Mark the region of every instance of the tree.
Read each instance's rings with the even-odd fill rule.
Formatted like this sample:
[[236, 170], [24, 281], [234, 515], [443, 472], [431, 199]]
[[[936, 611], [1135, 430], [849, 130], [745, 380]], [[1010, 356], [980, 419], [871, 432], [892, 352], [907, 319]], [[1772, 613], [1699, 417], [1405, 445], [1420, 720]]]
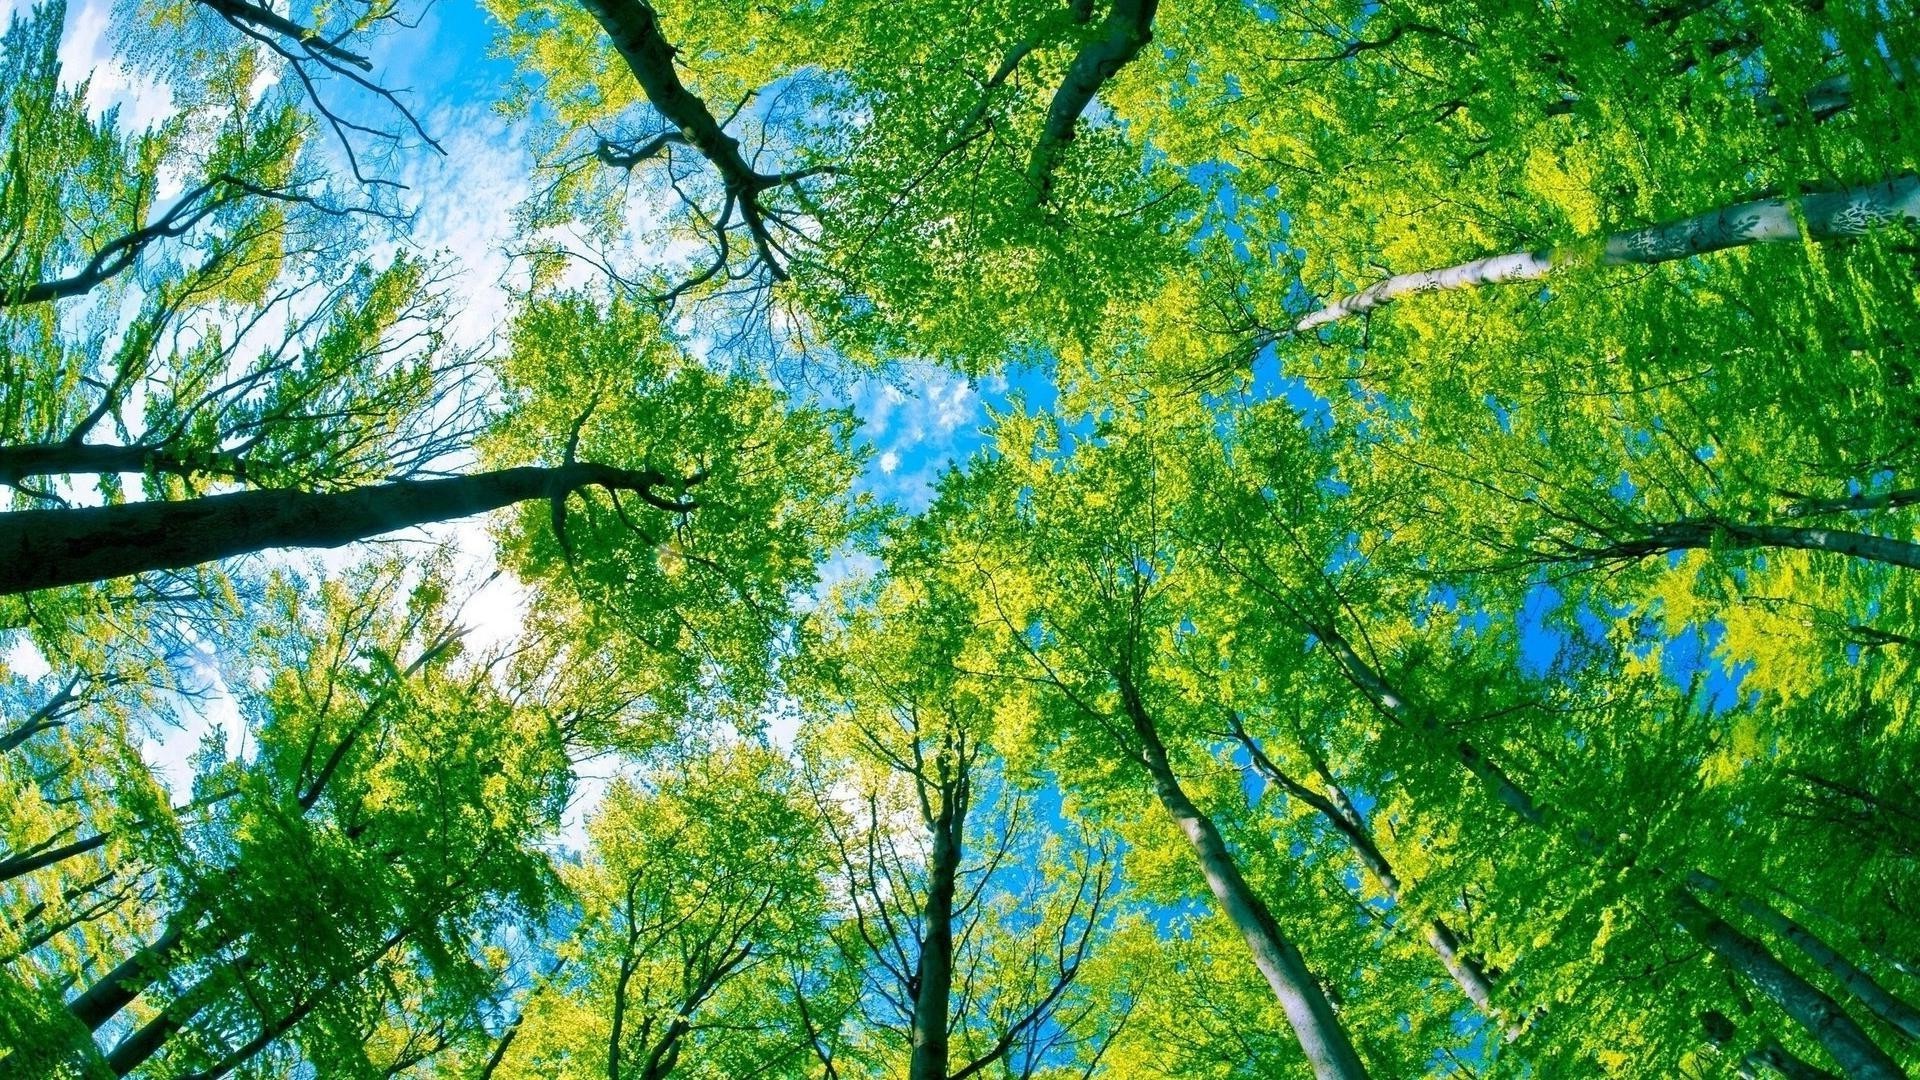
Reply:
[[816, 795], [843, 868], [848, 907], [835, 937], [864, 975], [862, 1019], [873, 1031], [855, 1039], [855, 1056], [879, 1073], [893, 1072], [903, 1052], [911, 1080], [960, 1080], [993, 1069], [1028, 1077], [1097, 1039], [1104, 1003], [1075, 991], [1075, 981], [1109, 922], [1119, 858], [1106, 840], [1069, 847], [1045, 833], [1041, 798], [1018, 791], [990, 749], [993, 692], [954, 669], [966, 629], [951, 619], [961, 602], [904, 574], [847, 595], [845, 607], [804, 660], [811, 730], [803, 732]]

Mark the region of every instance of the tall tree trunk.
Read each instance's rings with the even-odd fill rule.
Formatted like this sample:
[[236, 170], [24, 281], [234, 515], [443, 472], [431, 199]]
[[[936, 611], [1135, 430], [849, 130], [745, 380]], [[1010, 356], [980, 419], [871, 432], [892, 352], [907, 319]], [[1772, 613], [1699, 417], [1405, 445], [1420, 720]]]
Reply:
[[[1778, 198], [1753, 201], [1606, 237], [1597, 260], [1602, 265], [1653, 264], [1750, 244], [1821, 241], [1862, 235], [1875, 227], [1920, 220], [1920, 174], [1908, 173], [1875, 184], [1801, 195], [1796, 202], [1807, 229], [1802, 233], [1793, 200]], [[1358, 293], [1335, 300], [1295, 322], [1291, 332], [1301, 333], [1364, 313], [1411, 294], [1472, 288], [1506, 282], [1543, 279], [1560, 268], [1593, 262], [1594, 256], [1579, 247], [1507, 253], [1452, 266], [1396, 275]]]
[[[127, 1035], [107, 1055], [107, 1064], [116, 1076], [124, 1076], [143, 1064], [162, 1048], [169, 1039], [213, 1001], [225, 984], [226, 971], [216, 971], [188, 987], [148, 1022]], [[242, 975], [256, 963], [249, 953], [241, 958], [229, 969], [232, 975]]]
[[1563, 556], [1572, 559], [1595, 558], [1634, 558], [1682, 550], [1705, 549], [1716, 545], [1736, 549], [1777, 548], [1830, 552], [1907, 568], [1920, 569], [1920, 544], [1874, 534], [1826, 528], [1703, 521], [1676, 521], [1651, 524], [1641, 527], [1639, 535]]
[[916, 993], [911, 1024], [911, 1048], [909, 1080], [947, 1080], [949, 1060], [948, 1024], [953, 966], [953, 922], [957, 876], [962, 853], [961, 835], [951, 799], [947, 799], [932, 822], [924, 939], [918, 960]]
[[1273, 991], [1318, 1080], [1363, 1080], [1368, 1074], [1324, 992], [1307, 968], [1299, 951], [1282, 934], [1271, 913], [1246, 882], [1213, 822], [1194, 805], [1178, 782], [1156, 729], [1132, 683], [1122, 680], [1122, 696], [1143, 752], [1141, 759], [1152, 780], [1156, 796], [1187, 839], [1209, 887], [1224, 914], [1245, 940], [1255, 963]]
[[662, 473], [584, 463], [550, 467], [520, 467], [445, 479], [395, 482], [333, 493], [257, 490], [172, 502], [141, 502], [102, 507], [0, 513], [0, 595], [108, 579], [153, 570], [179, 568], [268, 549], [335, 547], [409, 527], [470, 516], [531, 499], [558, 498], [592, 484], [632, 492], [661, 509], [690, 510], [693, 504], [673, 501], [653, 492], [671, 482]]
[[[1786, 1050], [1777, 1040], [1767, 1039], [1758, 1047], [1742, 1056], [1736, 1067], [1737, 1074], [1744, 1080], [1761, 1080], [1770, 1075], [1779, 1075], [1791, 1080], [1839, 1080], [1834, 1075], [1809, 1063]], [[1737, 1035], [1737, 1028], [1724, 1014], [1710, 1010], [1702, 1014], [1701, 1019], [1709, 1040], [1715, 1047], [1725, 1050]]]
[[[1684, 929], [1741, 974], [1809, 1031], [1854, 1080], [1879, 1080], [1905, 1077], [1856, 1022], [1830, 998], [1786, 967], [1759, 942], [1743, 935], [1707, 910], [1682, 883], [1668, 888]], [[1496, 799], [1529, 824], [1559, 832], [1562, 816], [1538, 804], [1467, 740], [1448, 737], [1436, 716], [1413, 705], [1363, 660], [1331, 625], [1309, 627], [1361, 690], [1391, 717], [1426, 734], [1451, 740], [1463, 766], [1484, 782]], [[1589, 830], [1575, 826], [1571, 838], [1598, 860], [1606, 858], [1606, 844]], [[1672, 882], [1674, 877], [1659, 868], [1641, 864], [1636, 871], [1656, 880]]]
[[63, 861], [69, 858], [95, 850], [105, 845], [110, 834], [101, 833], [71, 843], [29, 855], [16, 856], [0, 861], [0, 884]]
[[96, 1031], [131, 1002], [164, 971], [168, 955], [185, 939], [191, 920], [177, 913], [163, 928], [159, 937], [136, 951], [74, 998], [67, 1006], [75, 1019], [90, 1031]]
[[1912, 1040], [1920, 1040], [1920, 1011], [1901, 1000], [1812, 932], [1758, 897], [1732, 889], [1719, 879], [1699, 871], [1688, 874], [1687, 882], [1690, 888], [1727, 897], [1742, 911], [1793, 945], [1836, 980], [1838, 984], [1876, 1016]]
[[1835, 1001], [1782, 963], [1759, 942], [1743, 934], [1705, 907], [1684, 885], [1670, 890], [1674, 913], [1683, 927], [1729, 966], [1737, 970], [1807, 1030], [1835, 1060], [1846, 1076], [1859, 1080], [1908, 1080], [1897, 1064], [1866, 1035]]
[[[1396, 908], [1401, 907], [1401, 883], [1391, 864], [1378, 847], [1364, 817], [1319, 762], [1314, 763], [1326, 790], [1322, 796], [1289, 777], [1242, 728], [1234, 735], [1248, 751], [1256, 771], [1316, 811], [1347, 840], [1350, 849]], [[1464, 953], [1457, 936], [1441, 917], [1424, 919], [1421, 930], [1428, 945], [1462, 991], [1481, 1013], [1494, 1016], [1492, 981], [1478, 963]]]

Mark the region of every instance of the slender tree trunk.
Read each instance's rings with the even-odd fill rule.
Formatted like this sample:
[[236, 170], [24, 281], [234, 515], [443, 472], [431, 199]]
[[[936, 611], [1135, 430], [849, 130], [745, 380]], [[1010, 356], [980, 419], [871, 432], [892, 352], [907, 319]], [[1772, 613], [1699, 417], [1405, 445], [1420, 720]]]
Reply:
[[69, 1003], [69, 1011], [88, 1031], [96, 1031], [131, 1002], [162, 973], [168, 961], [167, 956], [185, 939], [190, 920], [177, 913], [164, 927], [160, 936], [138, 950], [92, 984]]
[[1368, 1074], [1324, 992], [1308, 970], [1298, 949], [1284, 937], [1268, 909], [1245, 881], [1213, 822], [1191, 802], [1172, 770], [1163, 744], [1134, 687], [1123, 679], [1122, 694], [1130, 718], [1143, 747], [1142, 761], [1152, 780], [1159, 801], [1184, 834], [1221, 909], [1246, 942], [1255, 963], [1273, 991], [1318, 1080], [1363, 1080]]
[[[1597, 261], [1602, 265], [1652, 264], [1753, 244], [1821, 241], [1862, 235], [1875, 228], [1902, 222], [1920, 221], [1920, 174], [1908, 173], [1874, 184], [1799, 196], [1796, 206], [1807, 227], [1803, 235], [1793, 200], [1777, 198], [1753, 201], [1606, 237]], [[1539, 250], [1496, 255], [1448, 267], [1397, 275], [1358, 293], [1335, 300], [1295, 322], [1292, 332], [1301, 333], [1367, 312], [1407, 295], [1542, 279], [1561, 268], [1595, 261], [1580, 248]]]
[[[1786, 967], [1759, 942], [1747, 937], [1713, 915], [1683, 885], [1669, 889], [1684, 928], [1797, 1021], [1841, 1064], [1847, 1076], [1860, 1080], [1888, 1080], [1905, 1077], [1856, 1022], [1830, 998]], [[1349, 678], [1391, 716], [1428, 734], [1445, 734], [1435, 716], [1414, 707], [1363, 660], [1331, 626], [1310, 627], [1348, 673]], [[1486, 784], [1495, 798], [1528, 823], [1551, 831], [1558, 828], [1560, 815], [1542, 808], [1467, 740], [1454, 741], [1461, 763]], [[1572, 838], [1596, 858], [1605, 858], [1606, 845], [1586, 828], [1576, 828]], [[1658, 880], [1673, 880], [1662, 869], [1641, 865], [1638, 871]]]
[[1836, 980], [1838, 984], [1876, 1016], [1912, 1040], [1920, 1040], [1920, 1012], [1879, 985], [1873, 978], [1810, 931], [1758, 897], [1731, 889], [1722, 880], [1695, 870], [1687, 876], [1689, 888], [1728, 897], [1742, 911], [1793, 945]]
[[[166, 1042], [215, 998], [223, 986], [224, 972], [217, 972], [201, 979], [184, 991], [149, 1021], [126, 1036], [107, 1055], [107, 1064], [116, 1076], [124, 1076], [143, 1064], [162, 1048]], [[231, 969], [233, 974], [243, 974], [255, 964], [250, 954], [240, 958]]]
[[39, 732], [64, 725], [67, 716], [77, 708], [78, 689], [85, 676], [75, 675], [27, 718], [0, 737], [0, 754], [10, 753]]
[[[1322, 797], [1286, 775], [1250, 735], [1236, 730], [1236, 737], [1248, 751], [1256, 771], [1315, 810], [1347, 840], [1349, 847], [1396, 909], [1401, 906], [1401, 883], [1391, 865], [1377, 846], [1365, 819], [1329, 775], [1315, 763], [1327, 791]], [[1443, 920], [1435, 916], [1424, 921], [1421, 932], [1438, 959], [1474, 1006], [1487, 1016], [1495, 1014], [1492, 1003], [1493, 985], [1484, 970], [1462, 950], [1458, 937]]]
[[328, 494], [266, 489], [173, 502], [146, 502], [73, 509], [19, 511], [0, 515], [0, 595], [113, 578], [147, 571], [185, 567], [268, 549], [335, 547], [409, 527], [470, 516], [533, 498], [558, 498], [589, 484], [636, 492], [657, 506], [667, 502], [651, 491], [670, 482], [653, 470], [634, 471], [583, 463], [546, 468], [521, 467], [445, 479], [396, 482]]
[[1743, 934], [1705, 907], [1686, 887], [1675, 887], [1670, 894], [1676, 916], [1689, 933], [1746, 978], [1806, 1029], [1839, 1064], [1844, 1074], [1854, 1080], [1907, 1080], [1906, 1075], [1831, 998], [1788, 968], [1759, 942]]
[[31, 855], [16, 856], [0, 862], [0, 884], [63, 861], [69, 858], [95, 850], [105, 845], [110, 835], [102, 833]]
[[924, 920], [925, 934], [918, 961], [916, 994], [911, 1022], [911, 1048], [909, 1080], [947, 1080], [949, 1060], [948, 1024], [953, 966], [953, 922], [956, 882], [963, 847], [951, 799], [947, 799], [931, 825], [932, 848], [928, 868], [929, 877]]

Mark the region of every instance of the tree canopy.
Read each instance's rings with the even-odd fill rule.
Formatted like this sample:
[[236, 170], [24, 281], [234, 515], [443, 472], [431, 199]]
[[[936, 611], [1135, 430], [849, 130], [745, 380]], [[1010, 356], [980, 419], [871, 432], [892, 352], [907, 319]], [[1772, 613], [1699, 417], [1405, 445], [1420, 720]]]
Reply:
[[1920, 34], [1909, 0], [1473, 0], [1036, 0], [689, 4], [680, 0], [20, 0], [0, 40], [0, 1076], [70, 1080], [326, 1077], [438, 1080], [1053, 1080], [1920, 1076]]

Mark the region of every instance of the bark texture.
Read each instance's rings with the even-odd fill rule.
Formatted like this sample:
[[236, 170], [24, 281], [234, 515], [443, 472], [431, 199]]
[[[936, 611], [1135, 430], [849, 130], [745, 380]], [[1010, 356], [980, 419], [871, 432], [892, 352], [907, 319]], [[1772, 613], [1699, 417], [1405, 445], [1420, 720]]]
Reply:
[[962, 850], [953, 798], [946, 798], [930, 825], [932, 843], [928, 867], [928, 888], [924, 919], [925, 935], [919, 955], [911, 1030], [910, 1080], [948, 1080], [949, 1054], [949, 1013], [953, 972], [953, 923], [957, 876]]
[[[1879, 183], [1832, 191], [1807, 193], [1792, 201], [1780, 198], [1751, 201], [1607, 237], [1597, 261], [1603, 265], [1653, 264], [1753, 244], [1822, 241], [1862, 235], [1873, 229], [1903, 222], [1920, 222], [1920, 174], [1908, 173]], [[1544, 278], [1559, 269], [1592, 260], [1579, 249], [1544, 249], [1491, 256], [1465, 263], [1393, 276], [1359, 293], [1337, 299], [1295, 322], [1291, 331], [1301, 333], [1374, 310], [1404, 296]], [[1804, 235], [1795, 214], [1795, 203], [1807, 226]]]
[[[1401, 882], [1389, 861], [1380, 850], [1364, 817], [1331, 777], [1322, 772], [1325, 794], [1317, 793], [1287, 775], [1242, 728], [1234, 733], [1249, 753], [1256, 771], [1319, 813], [1347, 841], [1351, 850], [1396, 908], [1401, 907]], [[1494, 1015], [1492, 980], [1478, 963], [1464, 952], [1458, 937], [1442, 918], [1434, 917], [1424, 920], [1421, 933], [1447, 972], [1477, 1009], [1487, 1015]]]
[[168, 954], [178, 947], [186, 937], [189, 920], [177, 916], [164, 927], [160, 936], [137, 951], [96, 981], [69, 1003], [69, 1011], [89, 1032], [97, 1030], [132, 1001], [161, 974]]
[[324, 494], [279, 490], [250, 491], [175, 502], [147, 502], [75, 509], [35, 510], [0, 514], [0, 595], [101, 580], [153, 570], [179, 568], [273, 548], [328, 548], [431, 522], [462, 518], [535, 498], [562, 499], [573, 490], [596, 485], [636, 493], [657, 507], [680, 511], [694, 506], [655, 493], [670, 482], [663, 474], [583, 463], [546, 468], [522, 467], [446, 479], [398, 482]]

